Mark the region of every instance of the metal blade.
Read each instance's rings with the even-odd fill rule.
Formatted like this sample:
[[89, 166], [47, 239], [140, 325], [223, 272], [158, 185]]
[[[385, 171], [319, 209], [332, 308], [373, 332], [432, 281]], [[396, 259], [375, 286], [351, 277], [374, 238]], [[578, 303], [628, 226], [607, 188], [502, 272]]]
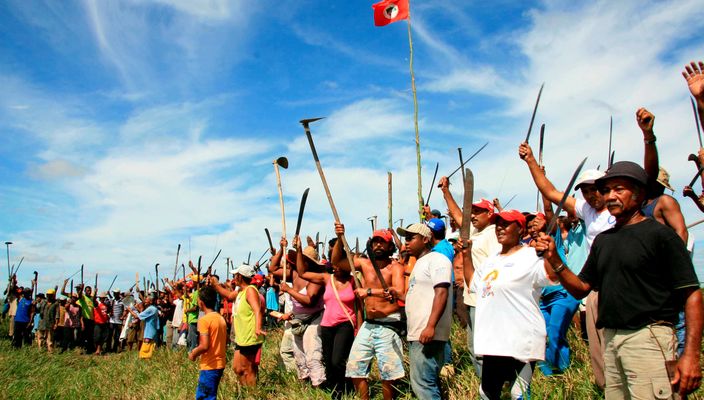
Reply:
[[471, 221], [471, 215], [473, 199], [474, 183], [474, 178], [471, 169], [467, 168], [464, 173], [466, 177], [464, 187], [464, 193], [462, 217], [462, 222], [460, 230], [460, 237], [462, 238], [464, 247], [468, 246], [469, 237]]
[[451, 173], [447, 176], [448, 179], [454, 175], [455, 173], [461, 169], [489, 144], [489, 142], [487, 142], [482, 146], [474, 153], [461, 165]]
[[300, 205], [295, 234], [297, 236], [299, 235], [303, 216], [308, 195], [309, 191], [309, 188], [306, 188], [302, 197]]
[[287, 158], [282, 156], [282, 157], [277, 158], [275, 161], [276, 164], [285, 169], [287, 169], [289, 165]]
[[268, 228], [266, 228], [264, 229], [266, 234], [269, 245], [272, 252], [275, 252], [275, 248], [274, 248], [270, 234], [268, 230]]
[[[461, 166], [464, 165], [462, 152], [462, 148], [460, 146], [458, 149], [459, 160]], [[463, 170], [462, 172], [463, 186], [466, 179], [465, 171]]]
[[611, 165], [613, 161], [612, 152], [612, 141], [613, 121], [613, 117], [611, 116], [610, 120], [609, 139], [609, 143], [608, 156], [610, 157], [607, 161], [607, 170]]
[[700, 144], [700, 148], [704, 146], [702, 143], [702, 138], [700, 126], [700, 122], [698, 116], [697, 108], [693, 99], [690, 96], [690, 99], [694, 115], [696, 130], [697, 128], [698, 139]]
[[608, 167], [607, 169], [611, 167], [612, 164], [613, 166], [614, 161], [615, 151], [614, 149], [611, 153]]
[[540, 88], [536, 101], [532, 115], [530, 123], [527, 134], [525, 140], [526, 144], [527, 142], [528, 144], [532, 129], [532, 128], [541, 96], [544, 87], [544, 83], [543, 83]]
[[572, 188], [587, 159], [586, 156], [578, 166], [570, 180], [556, 209], [555, 212], [548, 225], [546, 232], [551, 232], [554, 228], [557, 222], [558, 217], [564, 206], [565, 202], [569, 196]]
[[545, 124], [542, 124], [541, 126], [539, 140], [539, 160], [538, 162], [541, 167], [543, 166], [543, 152], [544, 142]]
[[514, 200], [517, 195], [518, 194], [514, 194], [506, 203], [506, 204], [503, 205], [503, 208], [506, 209], [510, 203]]
[[388, 291], [388, 285], [384, 278], [382, 273], [381, 273], [380, 269], [376, 263], [376, 259], [374, 254], [372, 250], [372, 240], [367, 240], [366, 250], [367, 254], [371, 262], [376, 275], [382, 286], [385, 291]]
[[698, 170], [696, 174], [692, 179], [688, 186], [691, 188], [699, 177], [701, 176], [701, 174], [704, 170], [704, 165], [702, 165]]
[[430, 186], [428, 197], [426, 198], [425, 205], [428, 206], [430, 199], [431, 193], [432, 195], [433, 188], [435, 185], [435, 183], [439, 167], [439, 163], [440, 162], [436, 163], [436, 167], [434, 173], [434, 174], [431, 185]]

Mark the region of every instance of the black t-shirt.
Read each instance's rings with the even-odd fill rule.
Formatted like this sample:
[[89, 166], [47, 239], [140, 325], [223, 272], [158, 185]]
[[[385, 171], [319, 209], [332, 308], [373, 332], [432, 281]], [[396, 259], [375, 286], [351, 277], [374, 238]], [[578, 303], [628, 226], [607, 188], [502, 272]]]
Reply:
[[638, 223], [610, 229], [599, 234], [595, 239], [584, 267], [579, 275], [580, 279], [588, 283], [599, 292], [598, 319], [596, 324], [597, 328], [632, 329], [639, 329], [651, 323], [659, 321], [676, 322], [678, 313], [683, 308], [684, 300], [679, 289], [690, 287], [699, 287], [699, 282], [687, 250], [680, 237], [675, 234], [673, 230], [650, 218]]

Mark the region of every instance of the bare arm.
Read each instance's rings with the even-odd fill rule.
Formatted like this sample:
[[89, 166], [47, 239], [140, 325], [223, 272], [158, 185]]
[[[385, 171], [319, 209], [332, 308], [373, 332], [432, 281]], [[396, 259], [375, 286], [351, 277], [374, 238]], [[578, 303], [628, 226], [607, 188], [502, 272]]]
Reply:
[[699, 196], [698, 198], [690, 186], [685, 186], [683, 190], [683, 196], [690, 198], [695, 204], [699, 209], [702, 212], [704, 212], [704, 198], [700, 197]]
[[323, 273], [319, 273], [308, 271], [308, 268], [306, 260], [304, 260], [303, 253], [301, 247], [301, 242], [299, 236], [294, 236], [293, 241], [293, 245], [296, 250], [296, 269], [298, 273], [299, 277], [311, 282], [322, 285], [326, 284], [326, 279], [328, 274]]
[[693, 60], [690, 64], [685, 66], [685, 69], [682, 74], [686, 81], [691, 94], [694, 98], [696, 102], [699, 120], [702, 130], [704, 130], [704, 62], [700, 61], [696, 64]]
[[255, 318], [255, 335], [261, 335], [265, 334], [262, 328], [262, 324], [263, 318], [260, 301], [259, 293], [255, 290], [251, 290], [245, 289], [246, 293], [245, 295], [247, 300], [253, 311]]
[[65, 291], [67, 283], [68, 283], [68, 279], [65, 279], [62, 286], [61, 293], [62, 295], [67, 297], [70, 298], [71, 294], [70, 294]]
[[434, 338], [436, 325], [443, 314], [447, 305], [447, 300], [449, 293], [449, 283], [445, 283], [434, 286], [434, 294], [431, 311], [426, 326], [421, 332], [419, 339], [420, 343], [425, 344], [430, 343]]
[[683, 289], [685, 298], [685, 316], [686, 332], [684, 352], [678, 361], [675, 376], [672, 382], [675, 385], [679, 384], [679, 392], [681, 396], [692, 392], [700, 386], [702, 374], [700, 366], [700, 362], [702, 331], [704, 324], [704, 311], [702, 305], [702, 295], [701, 290], [697, 287], [692, 287]]
[[[338, 238], [333, 247], [331, 257], [331, 263], [339, 268], [344, 271], [351, 271], [348, 259], [346, 257], [341, 239], [345, 232], [344, 224], [339, 222], [335, 222], [335, 232]], [[362, 267], [356, 255], [353, 254], [352, 257], [354, 264], [356, 270]]]
[[636, 117], [637, 123], [643, 134], [643, 138], [645, 147], [644, 156], [644, 168], [648, 177], [648, 182], [654, 182], [657, 178], [659, 171], [659, 162], [657, 148], [655, 144], [655, 140], [656, 138], [653, 130], [654, 120], [654, 115], [644, 108], [639, 108], [636, 113]]
[[688, 233], [684, 219], [678, 202], [670, 196], [666, 195], [661, 197], [658, 203], [660, 205], [660, 213], [666, 224], [672, 228], [683, 241], [686, 247], [688, 240]]
[[201, 332], [199, 334], [199, 345], [190, 352], [188, 356], [191, 361], [195, 361], [196, 358], [207, 351], [209, 348], [209, 335]]
[[[533, 155], [532, 150], [528, 144], [524, 142], [519, 147], [519, 157], [524, 160], [528, 166], [532, 177], [539, 191], [552, 203], [558, 204], [562, 198], [564, 193], [557, 190], [554, 185], [550, 182], [540, 168]], [[568, 212], [574, 211], [576, 202], [573, 197], [568, 197], [565, 202], [564, 209]]]
[[438, 186], [442, 192], [448, 208], [448, 213], [453, 220], [459, 225], [461, 226], [462, 222], [462, 210], [454, 199], [449, 189], [449, 179], [443, 176], [440, 179]]
[[[209, 283], [216, 291], [221, 297], [226, 298], [231, 301], [235, 300], [237, 296], [237, 292], [227, 289], [224, 285], [220, 284], [216, 278], [211, 276], [209, 279]], [[190, 308], [185, 312], [190, 312], [195, 311], [194, 308], [197, 308], [197, 304], [195, 307]]]

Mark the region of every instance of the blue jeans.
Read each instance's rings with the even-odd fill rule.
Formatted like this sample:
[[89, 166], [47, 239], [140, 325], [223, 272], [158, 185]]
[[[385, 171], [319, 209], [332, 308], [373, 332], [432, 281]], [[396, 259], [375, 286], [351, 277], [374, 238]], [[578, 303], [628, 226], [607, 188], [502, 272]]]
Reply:
[[198, 338], [197, 323], [189, 323], [188, 326], [187, 340], [188, 350], [189, 352], [198, 346]]
[[225, 369], [216, 369], [214, 370], [201, 370], [199, 376], [196, 392], [196, 400], [216, 400], [219, 383]]
[[444, 363], [444, 353], [446, 342], [442, 341], [433, 341], [425, 345], [422, 344], [418, 341], [410, 341], [408, 344], [409, 349], [410, 369], [410, 381], [412, 389], [416, 396], [421, 400], [432, 399], [441, 399], [439, 372]]
[[676, 336], [678, 340], [678, 344], [676, 349], [678, 356], [682, 355], [684, 349], [685, 337], [685, 314], [683, 310], [679, 314], [679, 320], [675, 327]]
[[546, 324], [547, 336], [547, 342], [545, 359], [545, 363], [539, 363], [539, 366], [544, 375], [548, 376], [553, 374], [553, 367], [561, 372], [568, 368], [570, 363], [570, 350], [566, 338], [567, 331], [573, 316], [579, 305], [579, 301], [573, 297], [563, 289], [549, 293], [541, 298], [540, 305]]

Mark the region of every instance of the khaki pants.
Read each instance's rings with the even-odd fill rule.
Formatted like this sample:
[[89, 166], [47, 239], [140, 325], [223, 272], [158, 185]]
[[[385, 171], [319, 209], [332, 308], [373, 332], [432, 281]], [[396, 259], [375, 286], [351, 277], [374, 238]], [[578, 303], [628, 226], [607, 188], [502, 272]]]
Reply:
[[674, 397], [665, 365], [665, 359], [673, 361], [677, 341], [672, 327], [660, 325], [651, 325], [637, 330], [604, 329], [605, 343], [605, 374], [606, 382], [605, 395], [607, 400], [634, 399], [670, 399], [679, 397]]
[[596, 384], [599, 388], [604, 389], [605, 385], [604, 366], [604, 336], [603, 329], [597, 329], [595, 325], [598, 315], [598, 292], [594, 291], [589, 293], [586, 302], [586, 329], [587, 333], [591, 364]]
[[294, 356], [293, 343], [293, 335], [290, 328], [286, 328], [283, 332], [279, 353], [284, 366], [288, 371], [296, 371], [297, 369], [295, 360]]
[[9, 331], [8, 333], [10, 337], [13, 337], [14, 335], [14, 315], [10, 315], [9, 326]]
[[36, 334], [37, 342], [39, 348], [43, 348], [46, 341], [47, 350], [52, 352], [53, 348], [53, 329], [46, 329], [44, 330], [38, 330]]

